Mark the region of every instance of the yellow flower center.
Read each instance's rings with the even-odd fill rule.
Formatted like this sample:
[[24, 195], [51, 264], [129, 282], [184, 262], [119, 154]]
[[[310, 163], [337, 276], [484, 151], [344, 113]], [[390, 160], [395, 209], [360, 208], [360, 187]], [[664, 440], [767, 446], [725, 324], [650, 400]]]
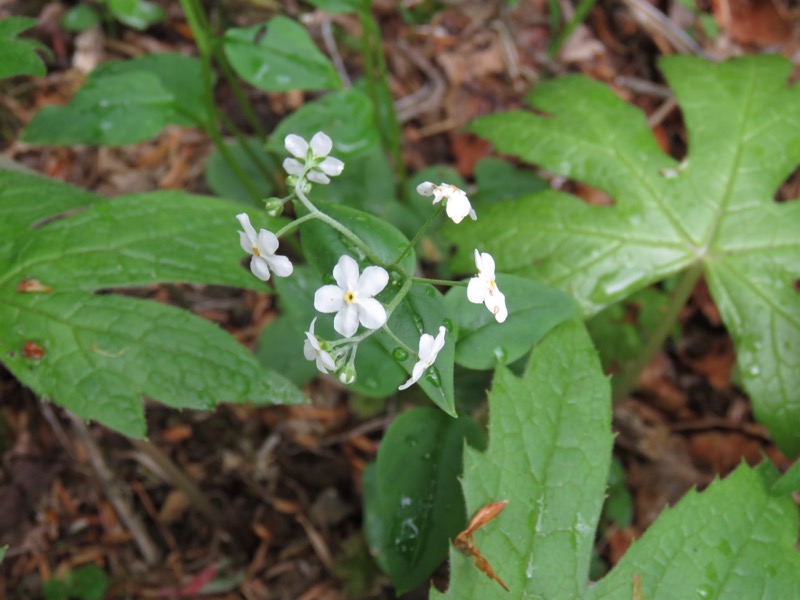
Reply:
[[258, 247], [254, 245], [252, 248], [253, 254], [254, 256], [261, 257], [261, 253]]
[[345, 302], [349, 304], [353, 302], [354, 302], [356, 297], [354, 292], [352, 291], [347, 291], [344, 297]]

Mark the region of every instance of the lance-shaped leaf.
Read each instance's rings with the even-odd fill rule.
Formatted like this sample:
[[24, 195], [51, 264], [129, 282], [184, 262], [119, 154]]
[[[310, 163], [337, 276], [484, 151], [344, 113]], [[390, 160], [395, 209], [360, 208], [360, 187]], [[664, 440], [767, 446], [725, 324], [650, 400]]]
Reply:
[[11, 17], [0, 21], [0, 54], [3, 58], [0, 62], [0, 78], [4, 78], [24, 74], [30, 74], [41, 76], [46, 74], [46, 67], [35, 51], [42, 46], [34, 39], [17, 39], [16, 35], [36, 25], [36, 19], [21, 17]]
[[2, 171], [0, 178], [0, 213], [9, 217], [0, 221], [0, 237], [4, 251], [0, 260], [0, 360], [26, 385], [85, 418], [97, 420], [130, 436], [145, 435], [143, 395], [177, 408], [212, 408], [218, 401], [251, 401], [257, 403], [302, 402], [302, 393], [279, 374], [261, 369], [253, 355], [218, 327], [175, 307], [128, 297], [94, 293], [97, 289], [149, 284], [161, 281], [208, 283], [262, 289], [264, 285], [238, 264], [243, 256], [236, 237], [236, 204], [175, 192], [154, 193], [110, 200], [38, 177]]
[[472, 559], [452, 549], [450, 553], [450, 587], [444, 595], [433, 591], [430, 597], [484, 600], [518, 598], [579, 599], [586, 590], [593, 539], [602, 506], [611, 450], [609, 383], [583, 325], [571, 320], [553, 329], [533, 350], [526, 373], [520, 380], [503, 366], [497, 370], [489, 400], [490, 414], [489, 449], [484, 453], [465, 448], [463, 485], [468, 515], [493, 502], [508, 500], [508, 505], [497, 518], [473, 534], [477, 548], [510, 590], [510, 594], [474, 566]]
[[619, 100], [606, 86], [579, 76], [567, 77], [538, 87], [530, 100], [543, 113], [513, 112], [478, 119], [472, 129], [493, 141], [498, 149], [610, 193], [615, 203], [612, 207], [589, 206], [569, 194], [550, 192], [484, 207], [477, 222], [450, 229], [450, 237], [461, 245], [457, 265], [468, 271], [472, 249], [477, 246], [493, 254], [501, 271], [516, 270], [574, 294], [587, 315], [690, 266], [701, 268], [736, 346], [742, 380], [752, 398], [757, 418], [766, 424], [785, 453], [800, 453], [800, 296], [794, 286], [800, 275], [800, 202], [775, 203], [774, 192], [800, 161], [800, 87], [787, 85], [791, 64], [778, 56], [757, 56], [716, 64], [690, 57], [669, 57], [661, 67], [681, 106], [689, 135], [689, 151], [681, 165], [660, 150], [641, 112]]

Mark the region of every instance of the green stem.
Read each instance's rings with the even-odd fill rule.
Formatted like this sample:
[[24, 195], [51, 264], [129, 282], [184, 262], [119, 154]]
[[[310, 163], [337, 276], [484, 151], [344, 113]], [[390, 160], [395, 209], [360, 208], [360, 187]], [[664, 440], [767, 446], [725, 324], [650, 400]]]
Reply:
[[383, 52], [380, 28], [371, 11], [367, 8], [358, 12], [360, 23], [362, 27], [362, 55], [364, 62], [364, 71], [368, 92], [373, 102], [376, 119], [384, 149], [391, 155], [398, 181], [401, 196], [405, 197], [407, 190], [407, 173], [402, 152], [402, 133], [394, 106], [393, 100], [388, 85], [388, 73]]
[[271, 159], [267, 156], [266, 160], [267, 164], [257, 155], [250, 146], [249, 141], [239, 127], [225, 113], [221, 113], [221, 117], [224, 125], [234, 136], [237, 140], [245, 153], [258, 169], [265, 180], [269, 182], [273, 189], [279, 189], [278, 183], [274, 175], [275, 170], [275, 166]]
[[414, 282], [453, 287], [465, 287], [468, 285], [468, 281], [455, 281], [449, 280], [435, 279], [420, 277], [416, 277], [412, 276], [410, 279]]
[[227, 58], [218, 45], [214, 45], [212, 49], [219, 65], [226, 80], [230, 87], [235, 99], [244, 113], [245, 117], [250, 125], [259, 137], [263, 139], [267, 139], [267, 134], [259, 121], [255, 112], [240, 83], [228, 61]]
[[597, 0], [580, 0], [580, 1], [572, 18], [558, 35], [553, 38], [549, 46], [548, 51], [551, 57], [555, 57], [564, 43], [574, 31], [576, 27], [584, 21], [595, 4]]
[[295, 220], [289, 223], [274, 234], [279, 238], [285, 235], [293, 230], [304, 222], [314, 219], [318, 219], [321, 212], [317, 212], [315, 213], [310, 213], [301, 217], [296, 218]]
[[440, 203], [432, 213], [428, 219], [417, 232], [409, 243], [397, 258], [392, 263], [393, 266], [399, 263], [411, 249], [415, 247], [417, 243], [427, 231], [444, 209], [444, 204]]
[[701, 263], [696, 263], [682, 275], [672, 293], [666, 312], [656, 327], [651, 333], [648, 340], [634, 361], [628, 365], [614, 383], [613, 401], [615, 405], [624, 401], [637, 386], [639, 377], [642, 371], [662, 348], [667, 338], [678, 320], [679, 314], [689, 298], [702, 272], [702, 267]]

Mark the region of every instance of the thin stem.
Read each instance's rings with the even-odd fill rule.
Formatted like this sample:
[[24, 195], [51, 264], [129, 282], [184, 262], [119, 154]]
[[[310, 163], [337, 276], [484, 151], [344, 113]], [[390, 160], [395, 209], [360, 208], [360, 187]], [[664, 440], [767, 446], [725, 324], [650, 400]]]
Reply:
[[214, 55], [221, 68], [223, 75], [230, 87], [235, 99], [242, 110], [249, 124], [260, 138], [266, 139], [267, 135], [259, 120], [238, 79], [234, 73], [226, 57], [217, 44], [212, 47]]
[[285, 235], [293, 230], [304, 222], [314, 219], [320, 218], [319, 215], [323, 214], [319, 211], [315, 213], [310, 213], [301, 217], [296, 218], [295, 220], [289, 223], [275, 233], [276, 237], [279, 238]]
[[386, 335], [394, 342], [400, 347], [402, 348], [411, 355], [417, 355], [417, 352], [412, 349], [393, 333], [388, 327], [389, 326], [384, 325], [383, 330]]
[[389, 318], [394, 311], [402, 300], [408, 293], [410, 289], [413, 282], [412, 278], [406, 278], [401, 288], [386, 307], [387, 319], [387, 324], [389, 319]]
[[418, 277], [412, 276], [410, 279], [414, 282], [453, 287], [465, 287], [468, 285], [468, 281], [457, 281], [437, 279], [426, 278], [422, 277]]
[[268, 156], [264, 159], [258, 156], [250, 146], [249, 141], [242, 130], [237, 126], [233, 120], [224, 113], [221, 113], [222, 122], [229, 131], [233, 134], [248, 157], [258, 169], [263, 177], [272, 185], [273, 189], [278, 189], [278, 183], [274, 175], [275, 166], [271, 158]]
[[625, 400], [637, 386], [640, 373], [651, 361], [656, 354], [662, 349], [663, 345], [676, 323], [680, 312], [689, 298], [702, 272], [702, 265], [698, 263], [691, 267], [682, 275], [674, 289], [665, 314], [656, 327], [651, 333], [648, 340], [636, 358], [621, 374], [614, 384], [613, 400], [615, 405]]
[[436, 208], [428, 219], [417, 232], [406, 247], [397, 258], [393, 261], [392, 265], [397, 265], [405, 256], [409, 251], [415, 247], [417, 243], [427, 231], [444, 209], [444, 204], [440, 203]]

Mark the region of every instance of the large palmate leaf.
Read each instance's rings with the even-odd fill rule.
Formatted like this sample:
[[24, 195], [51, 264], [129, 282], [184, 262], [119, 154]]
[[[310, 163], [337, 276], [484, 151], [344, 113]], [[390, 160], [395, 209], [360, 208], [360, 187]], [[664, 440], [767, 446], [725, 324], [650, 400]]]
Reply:
[[476, 223], [464, 223], [450, 230], [450, 237], [461, 245], [458, 259], [463, 270], [469, 270], [472, 250], [477, 245], [495, 255], [499, 269], [529, 275], [572, 293], [590, 315], [650, 284], [689, 267], [702, 270], [736, 346], [742, 380], [751, 395], [757, 417], [767, 425], [784, 452], [800, 453], [800, 296], [794, 286], [800, 275], [800, 202], [775, 203], [775, 191], [800, 161], [800, 87], [786, 85], [792, 64], [778, 56], [758, 56], [714, 64], [692, 57], [669, 57], [661, 66], [681, 105], [689, 134], [689, 151], [682, 165], [660, 151], [643, 115], [600, 84], [579, 76], [567, 77], [538, 87], [530, 100], [546, 117], [527, 112], [512, 112], [478, 119], [472, 129], [495, 142], [497, 149], [608, 192], [616, 203], [611, 207], [590, 206], [568, 194], [549, 192], [483, 207]]
[[145, 434], [143, 395], [177, 408], [212, 408], [218, 401], [251, 401], [257, 403], [301, 402], [302, 394], [279, 374], [261, 369], [252, 354], [218, 327], [177, 308], [129, 297], [94, 293], [100, 289], [160, 282], [197, 282], [263, 289], [259, 281], [238, 265], [243, 255], [236, 238], [236, 204], [175, 192], [167, 192], [125, 197], [110, 200], [35, 176], [0, 171], [0, 360], [26, 385], [85, 418], [94, 419], [133, 437]]
[[463, 485], [469, 515], [488, 503], [505, 500], [509, 503], [500, 515], [474, 534], [475, 545], [510, 589], [508, 593], [478, 570], [470, 559], [451, 549], [451, 583], [445, 594], [432, 591], [431, 598], [456, 598], [460, 600], [487, 600], [515, 598], [545, 598], [549, 600], [615, 600], [709, 598], [794, 598], [800, 594], [800, 555], [795, 548], [799, 524], [797, 508], [787, 490], [777, 494], [779, 474], [770, 462], [753, 469], [744, 464], [725, 480], [715, 482], [703, 493], [691, 492], [672, 509], [667, 509], [606, 577], [594, 586], [589, 586], [589, 566], [596, 525], [602, 507], [611, 450], [609, 385], [584, 327], [573, 321], [559, 325], [534, 347], [527, 370], [520, 380], [500, 366], [489, 398], [491, 414], [488, 451], [465, 450]]

